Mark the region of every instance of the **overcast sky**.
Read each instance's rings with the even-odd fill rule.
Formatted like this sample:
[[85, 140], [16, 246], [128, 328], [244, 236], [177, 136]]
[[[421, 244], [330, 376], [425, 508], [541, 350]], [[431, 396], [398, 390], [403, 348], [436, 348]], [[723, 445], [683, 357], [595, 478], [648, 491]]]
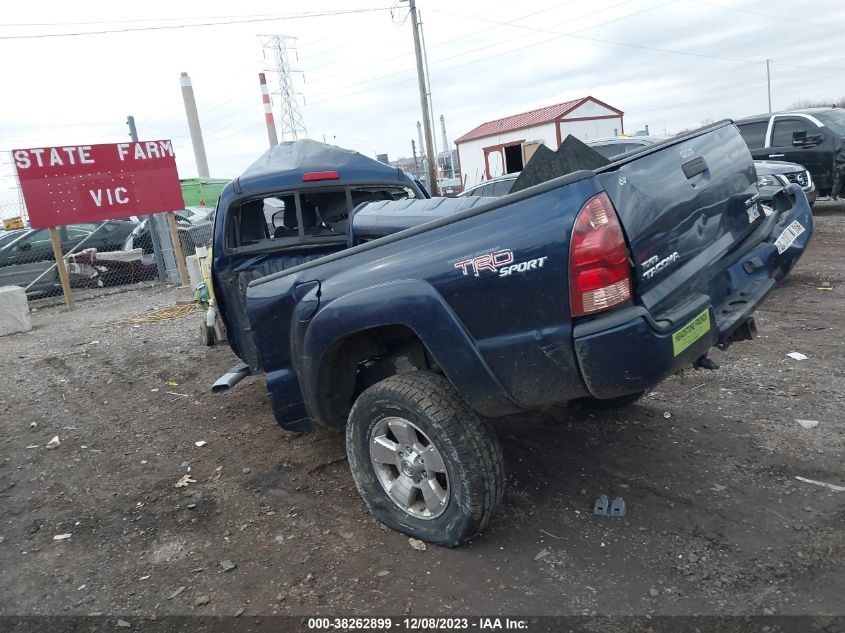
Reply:
[[[14, 148], [118, 142], [127, 140], [126, 115], [134, 114], [141, 140], [173, 138], [181, 178], [197, 175], [178, 81], [182, 70], [192, 77], [212, 177], [235, 177], [268, 146], [256, 73], [273, 68], [270, 59], [263, 59], [258, 34], [282, 34], [298, 38], [295, 81], [308, 136], [372, 155], [387, 152], [391, 159], [409, 155], [420, 113], [411, 30], [405, 2], [390, 8], [392, 0], [253, 1], [237, 3], [227, 1], [122, 3], [84, 0], [5, 3], [0, 31], [0, 84], [0, 214], [6, 215], [17, 193], [8, 151]], [[625, 130], [634, 131], [648, 124], [652, 133], [675, 132], [707, 121], [767, 111], [765, 59], [771, 59], [773, 109], [783, 109], [800, 100], [825, 100], [845, 97], [845, 3], [832, 0], [540, 0], [531, 2], [418, 0], [427, 47], [439, 144], [439, 115], [444, 114], [450, 141], [485, 121], [591, 94], [625, 112]], [[30, 37], [45, 34], [149, 28], [153, 30], [59, 37]], [[336, 16], [295, 18], [296, 13], [383, 8]], [[178, 25], [239, 20], [237, 24], [172, 28]]]

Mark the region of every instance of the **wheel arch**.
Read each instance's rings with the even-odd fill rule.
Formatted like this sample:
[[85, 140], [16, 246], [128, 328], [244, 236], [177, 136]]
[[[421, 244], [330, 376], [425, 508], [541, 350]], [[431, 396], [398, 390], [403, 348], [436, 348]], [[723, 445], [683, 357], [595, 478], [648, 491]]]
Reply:
[[[423, 351], [427, 364], [417, 369], [434, 370], [445, 375], [473, 408], [483, 415], [492, 416], [515, 412], [521, 410], [509, 397], [482, 357], [475, 342], [459, 318], [431, 285], [421, 280], [400, 280], [354, 292], [329, 302], [310, 320], [303, 338], [302, 351], [303, 364], [302, 379], [303, 397], [312, 419], [323, 425], [336, 426], [343, 424], [339, 411], [348, 412], [345, 399], [348, 394], [351, 366], [366, 358], [394, 352], [380, 347], [380, 341], [396, 343], [401, 352]], [[339, 384], [339, 395], [331, 391]]]

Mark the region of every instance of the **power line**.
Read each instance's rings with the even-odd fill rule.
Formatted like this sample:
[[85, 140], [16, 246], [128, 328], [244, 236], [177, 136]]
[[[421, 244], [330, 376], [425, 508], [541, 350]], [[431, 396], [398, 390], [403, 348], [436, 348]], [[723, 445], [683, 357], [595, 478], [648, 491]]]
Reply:
[[[357, 82], [334, 88], [311, 96], [317, 96], [333, 94], [345, 89], [403, 74], [412, 71], [409, 69], [394, 72]], [[464, 50], [452, 55], [432, 61], [432, 65], [440, 64], [445, 61], [497, 46], [503, 43], [526, 37], [525, 35], [519, 35], [504, 40], [500, 40], [471, 50]], [[618, 7], [636, 1], [634, 0], [624, 0], [615, 5], [592, 12], [576, 18], [567, 19], [551, 26], [558, 26], [578, 21], [608, 10], [618, 8]], [[564, 5], [559, 4], [547, 9], [533, 12], [516, 18], [512, 21], [506, 22], [500, 22], [493, 26], [473, 34], [484, 32], [505, 26], [517, 26], [515, 22], [537, 15], [546, 11], [552, 8], [557, 8]], [[460, 37], [444, 41], [438, 45], [442, 45], [463, 39], [465, 37]], [[622, 16], [611, 21], [622, 19], [629, 16]], [[566, 4], [570, 4], [576, 0], [569, 0]], [[318, 102], [330, 100], [329, 98]], [[325, 79], [334, 75], [321, 78]]]
[[[747, 64], [756, 64], [761, 65], [767, 62], [759, 60], [753, 60], [724, 56], [675, 50], [616, 41], [580, 35], [584, 31], [616, 21], [623, 18], [619, 18], [568, 33], [562, 33], [548, 29], [512, 24], [514, 28], [526, 29], [532, 31], [549, 33], [557, 36], [539, 43], [544, 43], [560, 37], [568, 37], [595, 42], [678, 55], [712, 59]], [[455, 16], [495, 23], [500, 23], [493, 20], [477, 16], [469, 16], [436, 9], [432, 9], [438, 12]], [[680, 0], [669, 0], [671, 1], [625, 16], [630, 17], [634, 15], [673, 4]], [[825, 66], [823, 67], [830, 70], [845, 70], [844, 68]], [[803, 66], [804, 68], [820, 68], [817, 66]], [[467, 64], [449, 67], [456, 68]], [[792, 67], [801, 68], [802, 66], [793, 65]], [[782, 64], [778, 65], [791, 66], [788, 64]]]
[[284, 14], [272, 13], [265, 14], [230, 15], [220, 16], [195, 16], [129, 19], [109, 20], [96, 20], [69, 22], [16, 23], [2, 25], [6, 27], [65, 26], [74, 26], [108, 24], [118, 25], [119, 24], [132, 24], [144, 22], [172, 22], [189, 20], [228, 20], [262, 18], [273, 18], [286, 19], [288, 16]]
[[116, 126], [120, 123], [74, 123], [72, 124], [55, 124], [31, 126], [12, 126], [0, 127], [0, 129], [7, 130], [30, 129], [55, 128], [76, 127], [99, 127]]
[[[670, 54], [735, 62], [737, 63], [761, 65], [765, 64], [765, 60], [753, 60], [686, 51], [682, 51], [616, 41], [579, 35], [584, 29], [568, 33], [562, 33], [546, 29], [513, 25], [516, 28], [521, 28], [539, 32], [555, 34], [556, 36], [540, 43], [544, 43], [562, 37], [568, 37], [595, 42]], [[845, 70], [845, 68], [829, 66], [805, 66], [791, 65], [797, 68], [824, 68], [830, 70]], [[680, 0], [672, 0], [653, 8], [660, 8], [677, 2]], [[476, 17], [475, 19], [490, 21], [489, 19]], [[446, 11], [433, 9], [442, 13], [450, 13]], [[790, 65], [776, 62], [785, 67]], [[466, 64], [449, 67], [456, 68]], [[595, 28], [603, 23], [589, 28]]]
[[[680, 1], [681, 0], [669, 0], [668, 2], [604, 21], [572, 32], [567, 34], [519, 25], [514, 22], [500, 22], [479, 17], [456, 14], [441, 10], [431, 9], [434, 11], [465, 18], [476, 19], [491, 22], [503, 26], [508, 26], [535, 31], [543, 31], [555, 33], [555, 36], [518, 48], [505, 51], [460, 64], [434, 70], [431, 74], [435, 75], [454, 69], [471, 65], [545, 44], [563, 37], [582, 37], [575, 34], [628, 18], [643, 13], [655, 10]], [[519, 39], [525, 36], [515, 36], [470, 51], [466, 51], [432, 62], [435, 64], [504, 43]], [[635, 0], [624, 0], [616, 5], [576, 18], [562, 22], [552, 26], [557, 26], [579, 20], [596, 14], [608, 9], [612, 9], [629, 3]], [[368, 90], [361, 90], [313, 102], [309, 105], [315, 105], [368, 92]], [[383, 88], [404, 83], [411, 79], [404, 79], [382, 85], [378, 88]], [[366, 82], [358, 82], [345, 87], [350, 87]], [[392, 76], [401, 73], [393, 73], [379, 78]], [[606, 41], [606, 43], [616, 44], [616, 42]], [[332, 90], [322, 94], [332, 94]], [[581, 39], [591, 39], [598, 41], [593, 38], [585, 38]]]
[[745, 9], [730, 7], [701, 0], [687, 0], [688, 2], [729, 11], [747, 14], [785, 22], [792, 24], [802, 24], [815, 27], [832, 29], [838, 31], [842, 31], [843, 27], [835, 25], [817, 23], [798, 20], [793, 17], [783, 17], [757, 11]]
[[[426, 47], [428, 50], [458, 41], [465, 40], [495, 29], [502, 28], [502, 24], [497, 24], [474, 32], [468, 35], [465, 35], [435, 43]], [[526, 19], [575, 2], [577, 0], [568, 0], [567, 2], [557, 3], [549, 7], [523, 15], [513, 19], [515, 21]], [[347, 74], [346, 70], [328, 75], [318, 76], [318, 81], [324, 81], [330, 78]], [[569, 23], [608, 9], [612, 9], [620, 5], [615, 5], [572, 20], [567, 20], [559, 24]], [[410, 57], [414, 53], [409, 51], [395, 56], [391, 59], [396, 59], [406, 57]], [[314, 69], [336, 64], [340, 62], [331, 62], [305, 70], [311, 73]], [[382, 78], [393, 76], [409, 71], [403, 70], [380, 76]], [[339, 87], [319, 94], [329, 94], [350, 86]], [[635, 0], [626, 0], [622, 5]], [[432, 63], [436, 63], [444, 60], [438, 60]], [[358, 81], [356, 83], [350, 85], [358, 85]], [[491, 45], [497, 45], [497, 43]], [[450, 57], [444, 59], [450, 59]]]
[[268, 18], [254, 18], [214, 22], [206, 22], [186, 24], [166, 25], [139, 27], [133, 27], [118, 29], [109, 29], [98, 31], [89, 31], [43, 34], [9, 35], [0, 36], [0, 40], [31, 39], [83, 36], [146, 31], [169, 30], [200, 27], [228, 25], [312, 18], [376, 12], [389, 10], [389, 6], [379, 8], [353, 9], [319, 12], [308, 12]]
[[[664, 53], [707, 58], [744, 63], [765, 63], [755, 60], [750, 60], [731, 57], [681, 51], [628, 43], [580, 35], [577, 35], [588, 29], [583, 29], [567, 33], [542, 28], [525, 26], [513, 24], [513, 28], [519, 28], [537, 32], [547, 33], [557, 36], [550, 39], [567, 38], [572, 38], [639, 49], [656, 51]], [[495, 23], [497, 22], [487, 18], [473, 17], [442, 10], [432, 9], [435, 11], [453, 16]], [[669, 1], [624, 17], [629, 17], [658, 8], [664, 8], [681, 0], [669, 0]], [[617, 21], [622, 18], [618, 18], [607, 22], [587, 27], [590, 29]]]

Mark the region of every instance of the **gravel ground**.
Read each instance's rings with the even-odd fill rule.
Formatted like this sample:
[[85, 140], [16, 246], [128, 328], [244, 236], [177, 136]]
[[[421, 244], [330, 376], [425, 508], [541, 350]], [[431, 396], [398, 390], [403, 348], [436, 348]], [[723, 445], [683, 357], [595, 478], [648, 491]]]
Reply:
[[[775, 292], [757, 314], [760, 338], [711, 355], [723, 366], [717, 372], [689, 371], [665, 381], [642, 402], [623, 411], [600, 413], [565, 407], [494, 421], [505, 450], [508, 479], [504, 503], [490, 528], [471, 545], [458, 549], [412, 550], [406, 537], [381, 528], [365, 511], [349, 475], [341, 433], [303, 435], [282, 431], [274, 422], [261, 377], [249, 377], [228, 395], [211, 396], [210, 383], [237, 360], [225, 345], [206, 349], [198, 344], [199, 314], [155, 324], [97, 326], [102, 322], [188, 299], [185, 289], [156, 287], [82, 302], [72, 314], [56, 306], [35, 311], [33, 332], [0, 339], [4, 363], [0, 372], [0, 614], [374, 614], [822, 614], [845, 615], [845, 494], [795, 479], [799, 476], [845, 486], [844, 448], [845, 206], [819, 203], [814, 241], [795, 272]], [[600, 518], [590, 513], [598, 494], [625, 496], [629, 513], [623, 518]], [[803, 429], [796, 419], [818, 420], [816, 428]], [[62, 444], [52, 451], [44, 447], [57, 434]], [[802, 362], [785, 356], [793, 350], [809, 356]], [[187, 473], [194, 481], [179, 489], [174, 485]]]

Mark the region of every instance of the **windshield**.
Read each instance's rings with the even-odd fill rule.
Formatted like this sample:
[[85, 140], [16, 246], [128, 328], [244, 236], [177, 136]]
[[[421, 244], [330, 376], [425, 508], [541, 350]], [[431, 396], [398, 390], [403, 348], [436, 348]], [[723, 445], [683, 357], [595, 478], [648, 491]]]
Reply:
[[837, 109], [815, 114], [815, 116], [827, 126], [833, 130], [836, 134], [845, 136], [845, 110], [841, 109]]

